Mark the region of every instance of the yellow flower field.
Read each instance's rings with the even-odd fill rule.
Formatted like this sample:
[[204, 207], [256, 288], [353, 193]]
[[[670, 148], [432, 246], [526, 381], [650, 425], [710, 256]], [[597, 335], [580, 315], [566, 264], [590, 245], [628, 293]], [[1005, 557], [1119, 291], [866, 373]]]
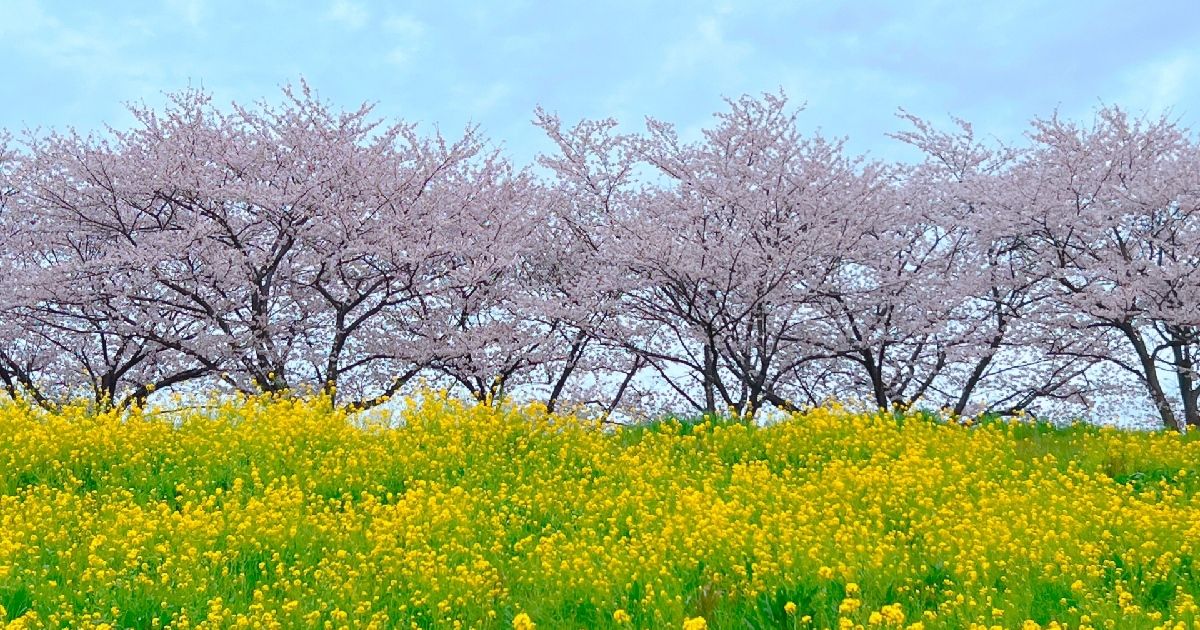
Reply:
[[130, 418], [73, 409], [53, 414], [10, 403], [0, 407], [0, 614], [10, 627], [519, 628], [1198, 628], [1196, 546], [1200, 540], [1200, 441], [1175, 434], [993, 422], [964, 427], [915, 415], [861, 414], [826, 407], [762, 428], [727, 421], [614, 429], [589, 420], [547, 415], [537, 407], [499, 409], [463, 404], [432, 394], [398, 412], [349, 419], [322, 400], [251, 399], [172, 417], [137, 411]]

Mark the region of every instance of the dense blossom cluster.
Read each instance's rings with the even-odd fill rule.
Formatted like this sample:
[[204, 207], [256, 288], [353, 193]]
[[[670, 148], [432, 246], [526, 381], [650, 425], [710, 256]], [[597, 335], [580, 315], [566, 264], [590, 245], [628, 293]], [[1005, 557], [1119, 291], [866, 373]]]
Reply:
[[261, 397], [168, 415], [136, 409], [126, 416], [74, 407], [56, 413], [9, 403], [0, 408], [0, 618], [12, 628], [227, 627], [600, 628], [1194, 628], [1199, 622], [1200, 575], [1193, 563], [1200, 534], [1200, 441], [1171, 432], [1130, 432], [1082, 426], [1062, 430], [1024, 422], [943, 423], [919, 414], [853, 413], [833, 407], [811, 409], [765, 427], [725, 420], [615, 428], [533, 407], [468, 406], [430, 393], [424, 400], [349, 417], [326, 398], [306, 401]]
[[885, 164], [847, 155], [841, 142], [799, 132], [796, 113], [780, 95], [738, 99], [692, 142], [655, 119], [641, 133], [623, 133], [611, 119], [568, 126], [541, 110], [535, 121], [556, 147], [532, 168], [516, 169], [473, 130], [456, 139], [420, 135], [411, 125], [374, 123], [368, 109], [338, 112], [303, 89], [286, 91], [282, 104], [218, 109], [202, 91], [176, 94], [165, 109], [135, 108], [136, 126], [98, 136], [53, 132], [0, 142], [0, 381], [11, 393], [50, 406], [83, 392], [102, 404], [127, 405], [169, 388], [323, 391], [347, 408], [368, 408], [420, 381], [463, 388], [482, 401], [518, 394], [551, 407], [582, 403], [602, 410], [667, 408], [750, 414], [765, 407], [789, 410], [835, 398], [883, 408], [915, 404], [963, 413], [1085, 413], [1109, 397], [1143, 407], [1166, 427], [1200, 424], [1196, 363], [1200, 274], [1200, 142], [1169, 119], [1137, 119], [1114, 107], [1101, 110], [1087, 127], [1056, 118], [1034, 120], [1025, 145], [1008, 147], [979, 142], [966, 122], [948, 133], [906, 114], [897, 138], [927, 155], [919, 165]]

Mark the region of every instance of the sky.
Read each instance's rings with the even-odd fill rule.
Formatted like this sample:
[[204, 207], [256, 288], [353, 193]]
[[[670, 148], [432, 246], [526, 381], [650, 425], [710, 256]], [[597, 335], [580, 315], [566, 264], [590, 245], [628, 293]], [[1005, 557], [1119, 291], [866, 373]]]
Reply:
[[272, 1], [178, 0], [121, 3], [0, 0], [0, 126], [13, 131], [73, 127], [85, 131], [132, 125], [125, 103], [162, 104], [166, 92], [202, 86], [221, 104], [279, 99], [282, 86], [305, 79], [323, 99], [350, 110], [367, 101], [382, 120], [411, 122], [455, 136], [472, 123], [519, 163], [527, 163], [551, 145], [530, 122], [539, 104], [569, 123], [584, 118], [616, 118], [633, 131], [649, 116], [675, 123], [685, 138], [696, 138], [728, 98], [781, 90], [804, 111], [798, 121], [805, 130], [846, 138], [850, 151], [881, 159], [914, 160], [916, 153], [886, 135], [906, 127], [895, 115], [899, 107], [943, 124], [953, 115], [973, 122], [977, 132], [1007, 142], [1019, 142], [1030, 118], [1054, 114], [1087, 121], [1100, 105], [1118, 105], [1149, 116], [1167, 112], [1189, 127], [1200, 127], [1200, 7], [1194, 1], [996, 1], [814, 2], [599, 2], [496, 0], [481, 2], [390, 2], [363, 0]]

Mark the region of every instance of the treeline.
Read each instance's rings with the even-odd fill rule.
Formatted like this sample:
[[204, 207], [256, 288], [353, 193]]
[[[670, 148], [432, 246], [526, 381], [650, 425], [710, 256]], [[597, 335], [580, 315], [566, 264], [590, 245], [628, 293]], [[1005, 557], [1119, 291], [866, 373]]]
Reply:
[[669, 123], [649, 120], [641, 133], [622, 133], [611, 119], [568, 125], [540, 110], [535, 121], [558, 148], [530, 168], [516, 168], [472, 128], [454, 139], [372, 119], [369, 108], [340, 112], [301, 87], [276, 106], [218, 108], [203, 91], [178, 92], [163, 109], [135, 107], [136, 126], [89, 136], [66, 131], [0, 137], [0, 380], [10, 393], [49, 406], [82, 394], [103, 405], [128, 405], [170, 388], [329, 391], [342, 406], [369, 408], [419, 380], [458, 387], [480, 399], [519, 396], [610, 411], [629, 408], [751, 412], [769, 406], [786, 410], [834, 398], [878, 405], [918, 404], [967, 413], [1085, 413], [1104, 397], [1146, 407], [1171, 429], [1200, 424], [1197, 354], [1200, 319], [1200, 142], [1171, 119], [1140, 119], [1107, 107], [1086, 125], [1056, 118], [1034, 120], [1020, 147], [981, 142], [965, 122], [946, 132], [908, 114], [894, 140], [917, 146], [927, 157], [919, 164], [888, 164], [848, 155], [840, 141], [802, 132], [782, 94], [732, 100], [697, 142], [684, 141]]

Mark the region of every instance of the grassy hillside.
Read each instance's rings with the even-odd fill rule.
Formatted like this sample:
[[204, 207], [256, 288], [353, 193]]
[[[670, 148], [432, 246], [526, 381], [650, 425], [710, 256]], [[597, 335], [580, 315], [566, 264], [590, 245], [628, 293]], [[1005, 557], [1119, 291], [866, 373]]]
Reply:
[[613, 430], [568, 417], [547, 417], [535, 408], [499, 410], [434, 399], [408, 405], [399, 429], [382, 417], [350, 422], [321, 402], [251, 400], [170, 421], [148, 414], [125, 419], [75, 410], [53, 415], [10, 404], [0, 408], [0, 615], [15, 627], [372, 627], [583, 628], [1072, 627], [1119, 628], [1194, 627], [1200, 586], [1194, 546], [1200, 545], [1200, 440], [1177, 435], [992, 422], [966, 428], [914, 416], [864, 415], [823, 408], [762, 429], [725, 422], [690, 424], [671, 421], [644, 428]]

